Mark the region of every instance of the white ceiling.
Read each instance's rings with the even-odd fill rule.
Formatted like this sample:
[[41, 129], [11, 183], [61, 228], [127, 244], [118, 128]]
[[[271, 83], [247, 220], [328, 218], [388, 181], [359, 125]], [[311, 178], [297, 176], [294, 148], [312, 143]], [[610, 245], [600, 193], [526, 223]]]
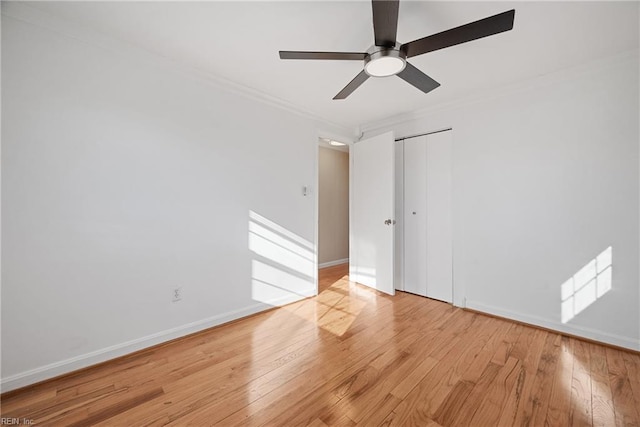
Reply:
[[409, 61], [442, 84], [430, 94], [424, 94], [397, 77], [369, 79], [345, 101], [333, 101], [332, 97], [362, 69], [361, 61], [283, 61], [278, 58], [278, 50], [364, 51], [373, 43], [371, 4], [367, 1], [283, 1], [237, 2], [30, 2], [30, 6], [169, 58], [185, 65], [234, 82], [285, 101], [300, 109], [341, 125], [352, 127], [419, 109], [428, 108], [577, 65], [639, 48], [639, 2], [433, 2], [400, 0], [398, 41], [406, 42], [511, 9], [516, 9], [514, 29], [508, 32], [413, 58]]

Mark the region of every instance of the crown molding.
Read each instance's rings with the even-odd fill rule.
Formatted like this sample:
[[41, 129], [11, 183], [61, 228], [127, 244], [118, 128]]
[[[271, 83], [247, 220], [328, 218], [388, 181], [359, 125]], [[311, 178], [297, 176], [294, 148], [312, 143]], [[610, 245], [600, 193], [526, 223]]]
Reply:
[[399, 125], [423, 119], [431, 115], [490, 101], [520, 92], [545, 87], [572, 80], [578, 76], [582, 76], [600, 73], [604, 70], [633, 61], [639, 62], [640, 56], [640, 49], [632, 49], [575, 66], [562, 69], [544, 75], [491, 89], [476, 92], [472, 95], [452, 101], [397, 115], [384, 119], [362, 124], [359, 128], [359, 133], [363, 135], [382, 132]]
[[338, 134], [364, 136], [373, 132], [383, 131], [398, 125], [426, 118], [431, 115], [472, 105], [503, 97], [514, 93], [546, 86], [569, 80], [579, 75], [599, 72], [604, 69], [631, 60], [638, 60], [640, 50], [634, 49], [572, 67], [566, 68], [544, 75], [491, 89], [478, 91], [471, 95], [448, 102], [370, 122], [363, 123], [355, 128], [345, 123], [338, 123], [287, 101], [206, 71], [194, 68], [138, 47], [126, 41], [121, 40], [43, 11], [25, 3], [24, 1], [1, 2], [1, 11], [2, 15], [60, 34], [86, 44], [126, 57], [128, 61], [145, 63], [168, 70], [186, 77], [196, 78], [202, 83], [299, 116], [319, 123], [325, 126], [335, 128]]
[[161, 68], [186, 77], [195, 78], [206, 85], [221, 89], [254, 101], [282, 110], [336, 129], [342, 134], [353, 134], [353, 128], [344, 123], [338, 123], [297, 105], [274, 96], [203, 70], [195, 68], [139, 47], [131, 43], [97, 31], [67, 19], [61, 18], [30, 5], [17, 1], [1, 2], [1, 15], [59, 34], [96, 48], [102, 49], [123, 57], [134, 63], [143, 63]]

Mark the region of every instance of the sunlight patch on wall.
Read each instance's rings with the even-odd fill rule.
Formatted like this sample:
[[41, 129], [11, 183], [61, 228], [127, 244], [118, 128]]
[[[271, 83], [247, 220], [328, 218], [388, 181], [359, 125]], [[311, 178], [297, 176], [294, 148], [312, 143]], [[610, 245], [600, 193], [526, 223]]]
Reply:
[[315, 251], [312, 243], [270, 220], [250, 210], [248, 229], [248, 248], [254, 255], [252, 262], [252, 296], [253, 300], [271, 305], [278, 305], [302, 298], [311, 296], [315, 294], [314, 255]]
[[250, 223], [260, 224], [268, 228], [273, 230], [296, 245], [296, 249], [300, 249], [303, 248], [305, 253], [313, 255], [314, 251], [314, 245], [306, 239], [294, 233], [274, 222], [251, 210], [249, 214]]
[[612, 247], [608, 247], [596, 257], [590, 261], [561, 286], [561, 317], [562, 323], [568, 322], [609, 291], [612, 287]]
[[254, 300], [264, 302], [276, 300], [281, 297], [288, 296], [292, 294], [302, 297], [307, 297], [314, 294], [309, 292], [313, 281], [290, 273], [272, 265], [256, 260], [252, 260], [252, 296]]
[[250, 222], [249, 227], [249, 247], [251, 251], [255, 253], [293, 270], [312, 277], [314, 265], [312, 253], [304, 248], [257, 224]]

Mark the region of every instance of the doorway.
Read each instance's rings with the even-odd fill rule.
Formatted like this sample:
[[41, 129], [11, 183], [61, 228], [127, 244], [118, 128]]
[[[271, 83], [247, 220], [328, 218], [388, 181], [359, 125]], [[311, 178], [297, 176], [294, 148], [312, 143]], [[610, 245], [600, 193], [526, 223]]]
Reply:
[[[348, 271], [349, 251], [349, 145], [332, 139], [320, 138], [318, 144], [318, 269], [334, 269], [338, 271]], [[318, 294], [331, 284], [320, 281], [318, 285]]]

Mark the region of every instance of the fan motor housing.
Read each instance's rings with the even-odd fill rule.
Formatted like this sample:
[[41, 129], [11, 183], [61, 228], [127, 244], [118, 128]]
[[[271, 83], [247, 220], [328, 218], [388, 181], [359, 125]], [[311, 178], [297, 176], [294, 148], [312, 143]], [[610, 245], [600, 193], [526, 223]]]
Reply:
[[401, 45], [397, 44], [393, 47], [372, 46], [367, 52], [367, 54], [364, 60], [365, 65], [364, 69], [367, 74], [372, 77], [384, 77], [400, 73], [406, 67], [406, 53], [399, 49]]

